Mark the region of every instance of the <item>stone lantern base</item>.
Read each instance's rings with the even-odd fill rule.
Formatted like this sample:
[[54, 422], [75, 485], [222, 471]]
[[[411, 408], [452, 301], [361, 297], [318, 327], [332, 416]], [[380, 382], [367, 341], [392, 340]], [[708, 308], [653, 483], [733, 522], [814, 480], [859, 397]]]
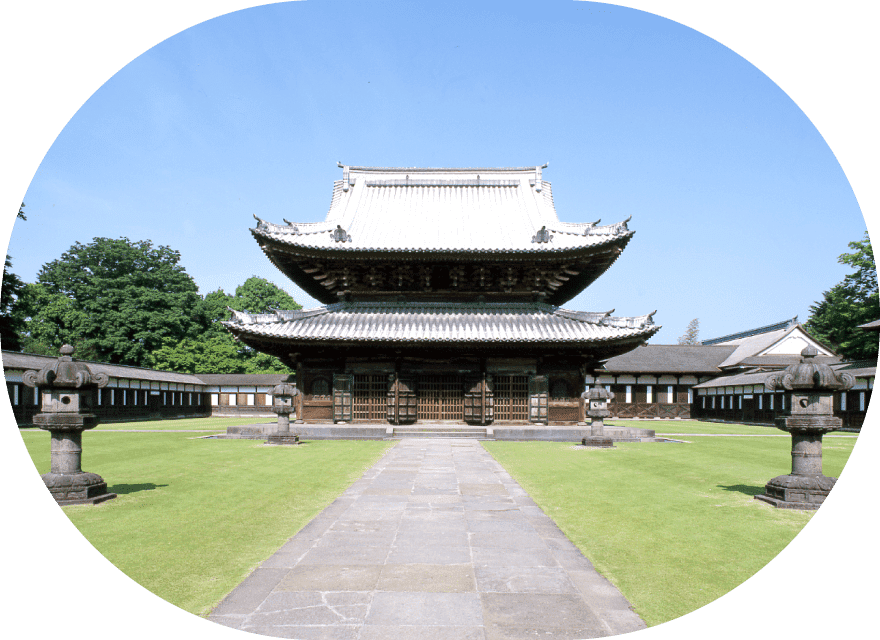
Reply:
[[42, 479], [57, 503], [61, 506], [84, 504], [96, 504], [117, 497], [117, 494], [108, 492], [106, 483], [100, 475], [87, 472], [79, 472], [81, 473], [67, 474], [49, 473], [42, 475]]
[[605, 436], [587, 436], [582, 439], [582, 445], [584, 446], [606, 448], [612, 448], [614, 447], [612, 438]]
[[807, 476], [803, 475], [784, 475], [772, 479], [765, 486], [765, 494], [755, 496], [756, 499], [769, 503], [778, 508], [808, 510], [815, 510], [819, 508], [834, 486], [836, 479], [822, 475]]
[[266, 444], [275, 445], [296, 445], [300, 443], [298, 435], [287, 433], [276, 433], [268, 435]]

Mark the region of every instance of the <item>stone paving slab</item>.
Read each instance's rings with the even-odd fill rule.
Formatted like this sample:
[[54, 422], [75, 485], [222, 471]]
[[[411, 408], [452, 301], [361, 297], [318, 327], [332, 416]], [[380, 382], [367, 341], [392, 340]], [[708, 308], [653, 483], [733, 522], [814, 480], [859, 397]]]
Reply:
[[582, 639], [626, 633], [646, 627], [618, 590], [606, 580], [477, 441], [409, 438], [400, 442], [334, 502], [234, 589], [209, 616], [210, 621], [261, 635], [308, 640], [516, 640], [528, 638]]

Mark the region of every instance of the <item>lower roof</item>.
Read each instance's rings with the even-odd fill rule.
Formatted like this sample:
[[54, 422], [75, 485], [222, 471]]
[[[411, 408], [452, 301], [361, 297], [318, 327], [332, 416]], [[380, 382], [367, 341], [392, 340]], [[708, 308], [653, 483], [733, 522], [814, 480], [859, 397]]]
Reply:
[[647, 340], [661, 328], [652, 321], [652, 314], [636, 317], [613, 317], [608, 313], [575, 312], [541, 303], [363, 302], [343, 302], [316, 309], [301, 311], [279, 311], [272, 314], [251, 314], [235, 312], [232, 320], [224, 323], [231, 332], [242, 339], [250, 337], [284, 341], [382, 343], [460, 344], [465, 343], [557, 343], [577, 345], [602, 344], [635, 339]]

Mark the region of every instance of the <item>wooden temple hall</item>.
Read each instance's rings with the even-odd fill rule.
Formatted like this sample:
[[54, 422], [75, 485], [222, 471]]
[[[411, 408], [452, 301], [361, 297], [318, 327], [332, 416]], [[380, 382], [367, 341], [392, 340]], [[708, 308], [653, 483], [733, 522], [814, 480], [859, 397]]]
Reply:
[[610, 312], [579, 312], [560, 308], [612, 266], [634, 234], [625, 220], [612, 224], [560, 222], [556, 212], [550, 183], [543, 179], [543, 167], [476, 169], [375, 168], [340, 165], [342, 177], [334, 183], [329, 211], [323, 223], [258, 222], [251, 232], [270, 261], [296, 284], [326, 306], [302, 311], [278, 310], [268, 314], [235, 313], [226, 326], [238, 339], [258, 350], [278, 356], [292, 369], [303, 398], [303, 421], [406, 424], [421, 421], [448, 421], [475, 424], [576, 424], [585, 379], [601, 362], [634, 349], [660, 330], [649, 315], [619, 318]]

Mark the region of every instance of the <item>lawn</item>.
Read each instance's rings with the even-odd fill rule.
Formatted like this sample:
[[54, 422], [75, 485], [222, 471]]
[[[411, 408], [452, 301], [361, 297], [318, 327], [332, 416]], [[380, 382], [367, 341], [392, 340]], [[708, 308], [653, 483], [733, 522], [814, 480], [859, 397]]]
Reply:
[[[485, 447], [607, 578], [616, 585], [650, 626], [682, 616], [720, 597], [750, 577], [780, 552], [808, 522], [812, 513], [776, 509], [753, 498], [770, 478], [790, 472], [790, 438], [687, 436], [688, 443], [619, 443], [615, 449], [577, 449], [569, 443], [485, 441]], [[857, 439], [831, 436], [824, 440], [824, 474], [838, 477]], [[754, 427], [741, 427], [743, 432], [749, 433]], [[717, 425], [736, 430], [736, 425]]]
[[704, 422], [692, 420], [620, 420], [611, 418], [605, 424], [654, 430], [658, 436], [682, 434], [722, 434], [788, 436], [785, 432], [771, 426], [749, 425], [724, 423]]
[[[118, 497], [100, 505], [64, 507], [64, 511], [86, 538], [120, 570], [157, 595], [189, 612], [204, 616], [251, 572], [373, 465], [393, 443], [377, 441], [313, 441], [294, 447], [267, 447], [259, 441], [203, 439], [192, 433], [85, 433], [83, 437], [83, 469], [101, 474]], [[49, 433], [24, 429], [21, 434], [40, 474], [49, 471]], [[174, 428], [185, 421], [149, 422], [150, 427]]]
[[124, 431], [133, 430], [156, 431], [168, 431], [187, 430], [217, 432], [225, 432], [228, 426], [234, 426], [252, 424], [265, 424], [278, 422], [276, 416], [262, 418], [258, 417], [203, 417], [167, 420], [156, 420], [129, 422], [100, 423], [94, 431]]

